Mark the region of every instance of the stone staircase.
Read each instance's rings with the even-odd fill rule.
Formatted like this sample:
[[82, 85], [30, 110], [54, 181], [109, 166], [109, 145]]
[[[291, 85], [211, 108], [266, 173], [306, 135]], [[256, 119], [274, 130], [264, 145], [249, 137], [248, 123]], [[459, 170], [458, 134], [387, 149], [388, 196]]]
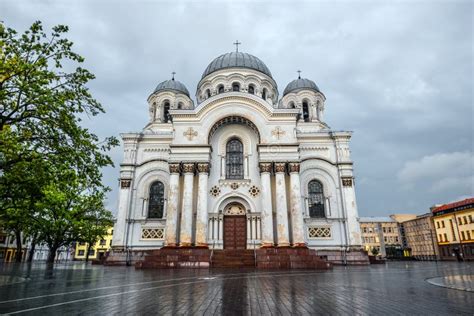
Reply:
[[255, 268], [255, 256], [253, 250], [237, 250], [226, 249], [222, 250], [214, 250], [212, 257], [212, 261], [211, 266], [213, 268]]
[[158, 250], [152, 250], [147, 252], [134, 266], [138, 269], [181, 268], [246, 268], [269, 269], [330, 269], [332, 264], [317, 254], [315, 250], [302, 247], [298, 248], [287, 247], [281, 248], [276, 247], [264, 248], [253, 250], [234, 250], [228, 249], [212, 251], [206, 248], [189, 247], [169, 248], [165, 247]]
[[210, 250], [206, 248], [197, 248], [193, 247], [185, 248], [169, 248], [165, 247], [158, 250], [152, 250], [140, 261], [136, 262], [135, 266], [137, 269], [156, 268], [209, 268], [210, 264]]
[[262, 269], [328, 269], [332, 268], [332, 264], [328, 262], [317, 254], [315, 250], [303, 247], [299, 248], [293, 248], [289, 247], [285, 248], [261, 248], [256, 250], [257, 258], [257, 268]]

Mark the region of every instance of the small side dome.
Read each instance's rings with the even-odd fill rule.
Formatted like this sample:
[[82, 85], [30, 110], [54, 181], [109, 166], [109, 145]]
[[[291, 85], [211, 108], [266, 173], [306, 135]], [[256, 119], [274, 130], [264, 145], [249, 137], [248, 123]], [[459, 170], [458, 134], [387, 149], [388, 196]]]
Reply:
[[317, 85], [312, 80], [301, 78], [300, 77], [297, 79], [292, 81], [288, 84], [284, 90], [283, 95], [284, 96], [291, 92], [299, 90], [306, 89], [313, 90], [317, 92], [321, 92], [320, 91]]
[[184, 84], [178, 81], [173, 78], [174, 79], [164, 81], [158, 84], [155, 90], [154, 89], [154, 93], [161, 91], [170, 91], [168, 90], [180, 92], [188, 96], [189, 97], [190, 96], [189, 92]]

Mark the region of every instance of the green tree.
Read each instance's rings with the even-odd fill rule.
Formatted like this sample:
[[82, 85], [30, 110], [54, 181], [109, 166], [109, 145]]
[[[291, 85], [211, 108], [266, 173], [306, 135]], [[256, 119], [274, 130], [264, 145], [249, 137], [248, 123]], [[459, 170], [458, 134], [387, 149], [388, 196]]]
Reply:
[[89, 260], [89, 253], [94, 244], [99, 240], [104, 238], [108, 230], [113, 224], [113, 216], [111, 212], [105, 209], [103, 202], [103, 196], [100, 194], [89, 196], [87, 202], [88, 208], [79, 225], [80, 236], [78, 240], [87, 243], [86, 262]]
[[35, 207], [38, 211], [38, 215], [32, 219], [36, 222], [36, 227], [40, 227], [39, 232], [38, 241], [46, 244], [49, 248], [48, 263], [53, 263], [58, 249], [63, 246], [69, 246], [75, 241], [85, 241], [93, 239], [95, 240], [104, 234], [105, 227], [111, 226], [112, 220], [112, 214], [103, 207], [103, 200], [108, 188], [91, 183], [83, 178], [72, 169], [62, 168], [56, 172], [57, 178], [43, 188], [43, 198], [36, 203]]
[[[36, 22], [20, 36], [15, 30], [0, 25], [0, 219], [5, 229], [17, 232], [30, 227], [39, 227], [38, 238], [43, 238], [51, 248], [68, 241], [77, 227], [69, 226], [63, 242], [58, 235], [53, 238], [51, 234], [59, 232], [43, 221], [42, 216], [49, 219], [59, 214], [63, 215], [62, 220], [78, 223], [82, 214], [79, 207], [70, 207], [92, 192], [103, 192], [101, 167], [112, 165], [111, 159], [107, 154], [110, 148], [118, 144], [117, 138], [112, 137], [101, 140], [87, 129], [80, 125], [82, 118], [91, 117], [104, 112], [103, 107], [90, 94], [87, 83], [94, 78], [93, 74], [77, 65], [83, 63], [84, 58], [72, 51], [73, 43], [63, 36], [68, 30], [67, 26], [54, 26], [50, 35], [44, 32], [41, 22]], [[72, 170], [75, 187], [64, 184], [66, 175], [65, 170]], [[40, 168], [41, 178], [37, 174], [34, 168]], [[17, 245], [18, 249], [17, 253], [21, 252], [21, 240]], [[57, 209], [60, 204], [65, 208], [61, 212]], [[47, 207], [47, 201], [52, 202], [53, 207]], [[50, 225], [60, 224], [59, 220]]]

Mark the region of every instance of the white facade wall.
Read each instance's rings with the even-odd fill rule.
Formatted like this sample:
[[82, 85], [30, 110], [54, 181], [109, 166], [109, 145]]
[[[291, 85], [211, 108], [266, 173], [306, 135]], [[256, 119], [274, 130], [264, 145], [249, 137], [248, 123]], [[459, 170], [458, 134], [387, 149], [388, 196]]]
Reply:
[[[199, 105], [194, 108], [187, 98], [185, 109], [171, 109], [172, 122], [164, 123], [159, 110], [161, 102], [166, 99], [175, 104], [182, 98], [178, 92], [157, 92], [149, 97], [150, 121], [142, 132], [122, 134], [124, 145], [124, 159], [121, 166], [119, 204], [113, 242], [114, 248], [137, 250], [160, 248], [165, 245], [166, 232], [175, 229], [177, 245], [184, 236], [181, 231], [183, 220], [183, 203], [189, 211], [185, 218], [191, 228], [191, 244], [195, 244], [198, 191], [206, 190], [205, 202], [209, 224], [207, 228], [208, 244], [217, 248], [222, 247], [222, 220], [227, 206], [235, 202], [244, 207], [248, 222], [248, 247], [261, 243], [263, 235], [274, 235], [272, 243], [278, 246], [278, 241], [293, 244], [293, 230], [296, 229], [310, 248], [321, 249], [360, 248], [361, 244], [353, 177], [353, 170], [349, 147], [351, 132], [334, 132], [322, 121], [325, 98], [323, 94], [306, 90], [290, 93], [277, 102], [277, 89], [273, 80], [261, 73], [247, 69], [236, 76], [234, 70], [220, 70], [204, 78], [198, 86]], [[237, 138], [243, 143], [244, 159], [244, 178], [239, 180], [225, 179], [226, 143], [233, 138]], [[162, 219], [148, 219], [148, 198], [150, 185], [157, 180], [165, 185], [165, 213]], [[325, 218], [310, 218], [308, 207], [308, 184], [312, 179], [323, 183], [325, 203]], [[299, 164], [299, 186], [291, 186], [301, 191], [290, 193], [290, 178], [288, 168], [281, 172], [278, 180], [286, 182], [275, 188], [275, 163], [283, 164], [294, 163]], [[169, 206], [169, 198], [176, 199], [174, 193], [170, 196], [170, 167], [181, 169], [176, 191], [179, 198]], [[292, 225], [291, 202], [299, 196], [304, 225]], [[215, 88], [222, 83], [228, 88], [235, 79], [241, 83], [241, 92], [227, 91], [222, 94], [216, 94]], [[267, 208], [271, 208], [273, 222], [279, 215], [283, 227], [274, 224], [270, 227], [261, 216]], [[298, 118], [303, 100], [310, 105], [310, 120], [306, 122]], [[195, 164], [196, 171], [184, 181], [183, 164]], [[198, 164], [209, 164], [208, 176], [199, 178]], [[272, 93], [268, 100], [263, 100], [259, 94], [264, 87]], [[248, 94], [246, 86], [250, 83], [256, 85], [256, 95]], [[263, 164], [267, 164], [271, 169], [264, 180], [262, 185]], [[172, 223], [167, 223], [166, 212], [176, 212]], [[212, 90], [211, 98], [204, 95], [207, 87]], [[240, 122], [234, 123], [228, 118], [238, 118]], [[183, 202], [183, 192], [188, 192], [188, 197]], [[277, 195], [279, 201], [285, 201], [283, 205], [274, 200]], [[167, 240], [168, 245], [173, 245], [173, 241]], [[281, 229], [286, 231], [278, 236]]]

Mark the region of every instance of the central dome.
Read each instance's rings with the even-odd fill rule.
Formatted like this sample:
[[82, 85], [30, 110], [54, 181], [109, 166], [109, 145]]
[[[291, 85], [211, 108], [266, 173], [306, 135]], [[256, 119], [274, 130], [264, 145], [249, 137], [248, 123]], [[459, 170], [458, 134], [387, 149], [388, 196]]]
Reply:
[[219, 70], [229, 68], [246, 68], [255, 70], [265, 74], [272, 78], [271, 72], [265, 64], [258, 58], [250, 54], [241, 52], [230, 52], [222, 55], [214, 59], [207, 67], [202, 76], [203, 78], [212, 73]]

